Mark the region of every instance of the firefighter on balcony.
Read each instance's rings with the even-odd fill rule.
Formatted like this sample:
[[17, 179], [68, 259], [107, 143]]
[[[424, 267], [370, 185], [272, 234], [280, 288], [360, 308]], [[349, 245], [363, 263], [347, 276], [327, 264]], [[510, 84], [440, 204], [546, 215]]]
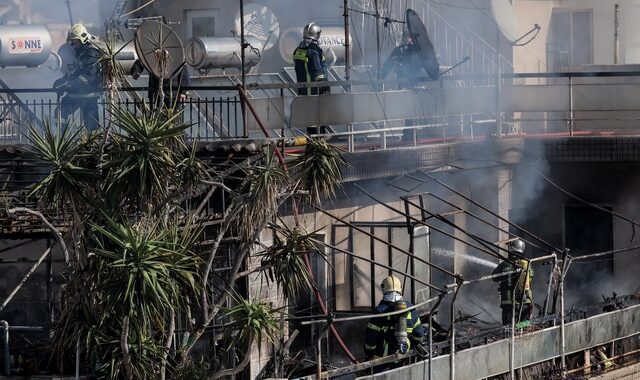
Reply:
[[[321, 35], [321, 30], [320, 26], [312, 22], [305, 26], [303, 32], [303, 40], [295, 50], [293, 54], [296, 75], [298, 83], [311, 82], [324, 82], [328, 80], [328, 70], [322, 48], [319, 45], [319, 39]], [[330, 87], [325, 86], [319, 87], [303, 87], [298, 89], [298, 95], [321, 95], [330, 93]], [[317, 128], [311, 127], [306, 129], [309, 134], [317, 134]], [[321, 126], [319, 132], [323, 134], [327, 132], [327, 126]]]
[[[374, 317], [368, 322], [365, 343], [365, 355], [368, 360], [378, 357], [383, 357], [397, 353], [403, 354], [413, 347], [418, 347], [425, 334], [425, 330], [415, 309], [405, 313], [389, 316]], [[375, 314], [382, 314], [405, 309], [412, 306], [411, 302], [403, 300], [401, 282], [397, 277], [388, 276], [381, 283], [383, 298], [375, 310]]]
[[84, 126], [89, 131], [97, 130], [99, 123], [98, 100], [102, 90], [101, 59], [102, 54], [92, 41], [93, 38], [82, 24], [74, 24], [67, 34], [67, 41], [73, 48], [75, 57], [64, 76], [55, 81], [53, 86], [60, 99], [61, 118], [68, 119], [77, 109], [81, 110]]
[[[502, 325], [510, 325], [512, 321], [513, 312], [516, 312], [515, 322], [519, 323], [530, 319], [533, 311], [533, 301], [532, 296], [531, 283], [533, 276], [533, 270], [530, 266], [529, 261], [522, 259], [525, 249], [525, 244], [523, 240], [518, 239], [509, 243], [508, 247], [509, 253], [509, 259], [502, 262], [494, 269], [493, 274], [498, 274], [508, 272], [512, 272], [518, 269], [523, 271], [503, 277], [493, 279], [500, 283], [499, 290], [501, 298], [502, 320]], [[515, 261], [515, 265], [511, 263]]]
[[402, 38], [402, 44], [394, 48], [391, 54], [382, 66], [380, 73], [382, 79], [386, 79], [392, 72], [395, 72], [398, 89], [413, 89], [419, 84], [418, 77], [423, 77], [427, 75], [424, 71], [420, 58], [418, 47], [413, 42], [413, 40], [408, 30], [405, 30]]

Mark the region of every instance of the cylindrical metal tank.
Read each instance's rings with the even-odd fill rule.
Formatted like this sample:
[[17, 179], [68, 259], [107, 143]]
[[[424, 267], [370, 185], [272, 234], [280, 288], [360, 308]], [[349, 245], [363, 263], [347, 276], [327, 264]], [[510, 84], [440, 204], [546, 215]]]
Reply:
[[50, 55], [52, 47], [52, 41], [51, 36], [47, 28], [41, 25], [0, 25], [0, 67], [20, 66], [35, 67], [46, 62]]
[[[241, 50], [239, 37], [200, 37], [189, 40], [186, 52], [186, 60], [189, 65], [195, 68], [204, 70], [211, 69], [241, 68]], [[255, 66], [259, 63], [262, 48], [262, 44], [260, 40], [252, 36], [246, 36], [246, 42], [250, 45], [245, 51], [245, 68], [247, 69]]]
[[[321, 36], [318, 42], [323, 49], [328, 60], [335, 56], [335, 62], [345, 62], [345, 33], [344, 28], [338, 27], [322, 27], [322, 31]], [[281, 35], [279, 41], [279, 48], [282, 59], [293, 65], [293, 52], [303, 39], [302, 34], [303, 27], [299, 28], [290, 28], [285, 30]]]
[[128, 43], [129, 44], [119, 43], [115, 45], [114, 52], [117, 52], [116, 57], [122, 68], [125, 74], [130, 74], [132, 68], [134, 63], [138, 58], [133, 41]]

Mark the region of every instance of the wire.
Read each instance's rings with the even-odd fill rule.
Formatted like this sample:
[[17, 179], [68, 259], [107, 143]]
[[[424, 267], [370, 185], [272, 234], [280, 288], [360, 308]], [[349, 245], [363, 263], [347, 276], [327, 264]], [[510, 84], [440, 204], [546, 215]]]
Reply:
[[538, 168], [534, 168], [535, 172], [551, 185], [566, 195], [586, 205], [631, 223], [632, 227], [632, 236], [631, 241], [633, 241], [635, 237], [635, 227], [640, 225], [639, 223], [629, 218], [624, 216], [585, 200], [571, 193], [557, 184], [549, 178], [542, 173]]

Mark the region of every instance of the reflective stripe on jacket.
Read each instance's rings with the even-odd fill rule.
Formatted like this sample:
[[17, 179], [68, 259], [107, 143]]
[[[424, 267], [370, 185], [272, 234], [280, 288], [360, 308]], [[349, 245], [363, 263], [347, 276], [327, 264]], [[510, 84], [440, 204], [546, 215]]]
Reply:
[[[367, 326], [365, 342], [365, 354], [368, 359], [375, 357], [382, 357], [396, 353], [396, 340], [394, 335], [395, 323], [397, 316], [388, 316], [386, 317], [375, 317], [370, 320]], [[425, 334], [424, 328], [415, 309], [406, 314], [407, 322], [407, 333], [409, 337], [409, 343], [410, 347], [414, 344], [419, 343]], [[375, 310], [375, 314], [381, 314], [393, 311], [395, 310], [395, 304], [387, 301], [382, 300]], [[407, 308], [414, 305], [407, 301]]]
[[[307, 39], [304, 39], [296, 49], [293, 54], [297, 82], [308, 82], [327, 81], [327, 68], [322, 50], [317, 43]], [[300, 88], [297, 92], [301, 95], [318, 95], [318, 88], [306, 87], [308, 88]]]

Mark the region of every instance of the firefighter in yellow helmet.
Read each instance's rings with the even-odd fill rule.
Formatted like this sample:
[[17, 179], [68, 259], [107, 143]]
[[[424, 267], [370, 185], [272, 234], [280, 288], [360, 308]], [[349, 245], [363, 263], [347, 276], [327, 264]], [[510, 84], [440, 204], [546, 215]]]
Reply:
[[[406, 353], [409, 349], [417, 347], [426, 334], [415, 308], [405, 313], [391, 316], [374, 317], [368, 322], [365, 343], [365, 355], [368, 360], [378, 357], [382, 357], [397, 353]], [[382, 314], [404, 309], [413, 306], [411, 302], [403, 300], [402, 293], [402, 286], [400, 280], [394, 276], [388, 276], [382, 281], [381, 286], [383, 297], [375, 310], [375, 314]]]
[[84, 25], [75, 23], [68, 32], [67, 42], [73, 49], [74, 59], [68, 67], [63, 77], [55, 81], [54, 88], [60, 98], [62, 117], [66, 119], [71, 116], [77, 109], [81, 110], [84, 126], [89, 131], [97, 130], [99, 123], [98, 100], [101, 94], [102, 88], [101, 52], [92, 41], [93, 38]]
[[[503, 325], [510, 325], [512, 321], [512, 315], [514, 308], [516, 314], [515, 323], [522, 322], [530, 319], [533, 311], [533, 304], [531, 284], [534, 274], [528, 260], [522, 259], [525, 249], [525, 244], [523, 240], [518, 239], [508, 243], [509, 259], [502, 262], [494, 269], [493, 274], [496, 274], [514, 271], [519, 268], [523, 270], [519, 273], [514, 274], [504, 277], [497, 278], [494, 280], [500, 283], [499, 290], [501, 298], [502, 320]], [[522, 305], [522, 312], [519, 311]], [[515, 265], [511, 263], [515, 261]]]

